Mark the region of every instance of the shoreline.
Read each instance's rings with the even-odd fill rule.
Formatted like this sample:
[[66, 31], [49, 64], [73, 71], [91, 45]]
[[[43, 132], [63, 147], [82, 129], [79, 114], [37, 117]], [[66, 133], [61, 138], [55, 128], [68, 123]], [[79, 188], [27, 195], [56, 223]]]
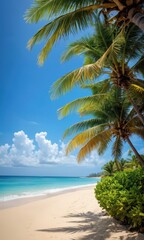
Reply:
[[15, 207], [24, 205], [28, 203], [34, 202], [40, 200], [49, 198], [60, 195], [67, 193], [74, 192], [78, 190], [85, 189], [86, 187], [86, 189], [90, 187], [95, 187], [97, 183], [93, 184], [90, 184], [78, 186], [74, 186], [74, 187], [58, 189], [58, 191], [46, 193], [46, 194], [34, 196], [30, 196], [22, 197], [15, 199], [8, 200], [4, 201], [0, 201], [0, 211], [4, 209], [12, 208]]
[[9, 208], [4, 209], [0, 211], [0, 217], [1, 239], [6, 240], [10, 239], [15, 240], [49, 240], [66, 240], [70, 239], [81, 240], [115, 240], [113, 239], [122, 240], [129, 240], [127, 239], [136, 240], [144, 240], [144, 235], [134, 232], [128, 231], [126, 227], [121, 225], [115, 220], [106, 214], [100, 207], [94, 195], [94, 186], [90, 186], [59, 193], [55, 195], [41, 199], [37, 199], [37, 201], [32, 201], [26, 204], [20, 205], [15, 207]]

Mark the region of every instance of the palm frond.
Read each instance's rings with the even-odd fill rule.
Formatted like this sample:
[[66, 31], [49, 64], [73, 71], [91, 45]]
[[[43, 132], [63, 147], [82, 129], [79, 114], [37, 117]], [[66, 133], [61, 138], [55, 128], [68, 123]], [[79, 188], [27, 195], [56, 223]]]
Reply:
[[114, 157], [114, 159], [119, 159], [121, 156], [122, 152], [123, 142], [122, 138], [118, 135], [116, 138], [112, 147], [112, 154]]
[[51, 98], [53, 99], [60, 96], [65, 93], [72, 89], [75, 85], [84, 83], [87, 80], [91, 80], [95, 79], [95, 77], [99, 75], [100, 69], [96, 62], [93, 64], [86, 65], [75, 70], [65, 75], [56, 81], [53, 85], [51, 89]]
[[136, 78], [133, 80], [133, 84], [135, 84], [143, 88], [144, 88], [144, 80], [142, 79], [136, 79]]
[[97, 3], [93, 0], [83, 0], [79, 1], [75, 0], [66, 0], [68, 1], [62, 0], [58, 0], [60, 1], [54, 0], [34, 0], [34, 1], [30, 8], [26, 11], [25, 16], [25, 20], [30, 23], [34, 23], [37, 22], [44, 17], [48, 19], [49, 19], [54, 16], [63, 14], [63, 13], [75, 11], [85, 11], [91, 9], [91, 11], [93, 11], [100, 8], [105, 7], [111, 8], [115, 7], [115, 4], [113, 3], [103, 3], [99, 2], [98, 4], [94, 4]]
[[85, 84], [81, 85], [81, 88], [86, 88], [91, 89], [92, 93], [92, 94], [105, 93], [109, 92], [111, 87], [111, 80], [109, 79], [106, 79], [102, 80], [99, 82], [91, 84]]
[[112, 58], [116, 57], [119, 53], [121, 49], [121, 46], [125, 43], [125, 39], [124, 30], [123, 28], [120, 32], [115, 38], [112, 43], [101, 57], [97, 62], [97, 65], [98, 63], [100, 67], [103, 67], [105, 62], [107, 58], [107, 57]]
[[108, 55], [112, 55], [113, 53], [113, 56], [119, 52], [120, 51], [120, 47], [123, 43], [125, 41], [123, 33], [123, 30], [121, 30], [121, 31], [117, 36], [111, 45], [103, 55], [99, 59], [99, 60], [92, 64], [86, 65], [71, 72], [67, 74], [61, 78], [56, 81], [52, 87], [51, 91], [52, 95], [51, 94], [52, 98], [53, 98], [57, 97], [65, 93], [70, 90], [74, 86], [77, 84], [81, 84], [85, 82], [83, 81], [89, 80], [93, 80], [99, 74], [103, 67], [105, 62], [107, 59]]
[[[105, 99], [103, 96], [103, 103], [96, 101], [98, 102], [93, 102], [90, 104], [85, 104], [85, 105], [80, 107], [78, 110], [78, 111], [80, 115], [81, 116], [92, 115], [99, 118], [105, 118], [107, 119], [108, 117], [108, 120], [111, 113], [110, 111], [106, 111], [103, 107], [102, 109], [102, 104], [104, 105], [105, 100], [106, 102], [107, 96], [105, 96]], [[114, 115], [115, 117], [115, 114]]]
[[[93, 64], [91, 63], [95, 62], [93, 56], [92, 57], [90, 53], [89, 55], [84, 56], [84, 65]], [[93, 54], [92, 53], [92, 55], [93, 55]]]
[[114, 167], [114, 163], [115, 165], [114, 161], [109, 161], [109, 162], [105, 164], [102, 168], [105, 172], [105, 176], [106, 175], [112, 176], [115, 170]]
[[132, 104], [133, 105], [135, 106], [134, 109], [136, 108], [137, 110], [136, 113], [138, 113], [137, 111], [140, 111], [142, 114], [142, 109], [144, 109], [144, 87], [137, 84], [131, 84], [128, 89], [127, 91], [128, 97], [128, 98]]
[[[76, 55], [79, 55], [84, 54], [84, 53], [89, 55], [91, 51], [92, 55], [94, 52], [96, 55], [96, 50], [97, 50], [94, 43], [94, 38], [93, 36], [91, 37], [84, 37], [86, 38], [82, 37], [81, 39], [71, 43], [71, 45], [70, 43], [67, 49], [62, 56], [61, 60], [63, 61], [67, 61], [68, 60], [72, 57]], [[99, 56], [98, 59], [100, 56], [99, 54]]]
[[142, 139], [144, 140], [144, 127], [142, 126], [140, 127], [131, 127], [130, 129], [132, 133], [137, 135]]
[[98, 154], [101, 155], [107, 150], [105, 149], [107, 149], [112, 137], [111, 131], [109, 130], [106, 132], [105, 133], [103, 136], [105, 138], [102, 138], [100, 143], [98, 147]]
[[[101, 19], [96, 17], [96, 21], [97, 20], [95, 24], [95, 32], [96, 32], [94, 36], [96, 40], [96, 43], [100, 46], [98, 47], [102, 48], [103, 52], [105, 52], [111, 45], [113, 41], [119, 32], [117, 26], [115, 26], [111, 27], [111, 25], [105, 24], [104, 23], [104, 22], [100, 20]], [[101, 49], [100, 50], [101, 52]]]
[[143, 54], [137, 62], [136, 62], [132, 68], [133, 70], [137, 72], [142, 74], [144, 77], [144, 56]]
[[[127, 113], [127, 117], [125, 117], [125, 126], [127, 126], [131, 129], [139, 127], [137, 128], [143, 128], [143, 125], [137, 113], [134, 108], [131, 108]], [[138, 105], [139, 110], [141, 113], [142, 114], [143, 114], [143, 110], [142, 110], [144, 106], [144, 104], [140, 104], [140, 106]], [[131, 134], [133, 134], [133, 133], [130, 129]]]
[[143, 125], [141, 121], [137, 115], [136, 113], [131, 119], [130, 116], [128, 121], [127, 119], [127, 124], [126, 124], [129, 128], [132, 135], [133, 133], [133, 129], [138, 128], [140, 129], [141, 127], [141, 131], [143, 129]]
[[71, 12], [80, 8], [83, 10], [84, 7], [87, 7], [95, 2], [91, 1], [87, 1], [83, 0], [79, 1], [75, 0], [66, 0], [68, 1], [62, 0], [58, 0], [60, 1], [54, 0], [34, 0], [33, 4], [31, 6], [26, 12], [24, 18], [28, 23], [33, 23], [37, 22], [43, 18], [50, 19], [54, 16], [60, 15], [67, 12]]
[[96, 101], [98, 101], [102, 98], [100, 97], [104, 97], [106, 95], [104, 94], [98, 94], [90, 96], [77, 99], [67, 104], [63, 107], [58, 110], [59, 116], [60, 118], [64, 117], [74, 111], [78, 111], [79, 108], [89, 105], [96, 104]]
[[112, 31], [114, 31], [114, 28], [110, 28], [112, 27], [106, 25], [100, 21], [99, 17], [95, 16], [95, 26], [94, 24], [95, 31], [96, 33], [89, 37], [83, 37], [80, 39], [68, 45], [67, 50], [66, 50], [62, 57], [62, 61], [64, 61], [68, 60], [73, 56], [83, 54], [84, 56], [84, 65], [85, 65], [96, 62], [105, 52], [110, 46], [112, 44], [113, 40], [112, 35]]
[[41, 19], [47, 16], [47, 17], [49, 16], [51, 11], [50, 8], [51, 7], [52, 9], [52, 2], [55, 2], [51, 0], [44, 0], [38, 1], [40, 0], [35, 0], [32, 4], [31, 6], [26, 12], [24, 16], [25, 21], [29, 23], [33, 23], [37, 22]]
[[[86, 103], [86, 104], [81, 106], [78, 110], [78, 111], [82, 117], [83, 116], [89, 114], [91, 114], [98, 117], [99, 118], [114, 119], [115, 119], [117, 115], [118, 120], [119, 119], [120, 113], [122, 108], [120, 103], [121, 101], [121, 95], [117, 93], [117, 94], [114, 92], [118, 92], [121, 90], [119, 89], [115, 89], [115, 87], [112, 87], [107, 93], [103, 94], [102, 98], [98, 101], [94, 99], [90, 102], [92, 103]], [[115, 91], [116, 90], [118, 91]]]
[[43, 27], [32, 37], [28, 43], [28, 48], [30, 48], [31, 49], [35, 44], [43, 39], [46, 39], [47, 42], [46, 43], [44, 49], [42, 49], [42, 50], [39, 57], [40, 60], [39, 60], [41, 64], [43, 63], [45, 59], [55, 42], [62, 37], [67, 36], [67, 35], [72, 33], [73, 34], [77, 32], [79, 28], [79, 30], [81, 30], [88, 26], [94, 17], [94, 13], [88, 8], [87, 10], [83, 11], [75, 11], [72, 13], [68, 13], [59, 17], [50, 22]]
[[[84, 28], [88, 27], [91, 21], [95, 19], [95, 14], [94, 10], [99, 8], [101, 6], [99, 5], [89, 5], [91, 6], [86, 6], [64, 14], [57, 17], [43, 27], [29, 40], [28, 44], [28, 48], [32, 48], [35, 44], [43, 39], [46, 39], [47, 41], [44, 47], [40, 53], [39, 58], [38, 60], [41, 65], [44, 61], [55, 42], [62, 37], [75, 33], [79, 30], [83, 30]], [[56, 11], [56, 7], [54, 10], [54, 4], [52, 7], [52, 1], [48, 1], [46, 4], [46, 1], [42, 1], [42, 4], [36, 4], [41, 2], [37, 0], [32, 8], [28, 10], [25, 16], [26, 21], [33, 22], [37, 21], [42, 17], [46, 15], [46, 8], [50, 11], [52, 12], [52, 10]], [[57, 6], [58, 6], [59, 5], [57, 1]], [[59, 11], [61, 10], [58, 7]]]
[[78, 111], [80, 115], [81, 116], [85, 116], [89, 115], [98, 116], [98, 111], [96, 111], [97, 109], [97, 104], [100, 105], [97, 103], [96, 102], [89, 104], [85, 104], [85, 105], [80, 107]]
[[92, 152], [92, 150], [99, 148], [98, 149], [99, 154], [102, 154], [104, 150], [105, 150], [111, 139], [111, 133], [109, 129], [107, 130], [105, 130], [99, 133], [94, 137], [87, 142], [80, 150], [77, 156], [77, 159], [79, 163], [85, 156], [86, 158], [86, 155]]
[[64, 138], [72, 134], [79, 133], [77, 132], [83, 131], [89, 128], [99, 125], [103, 123], [103, 120], [94, 118], [95, 119], [91, 119], [80, 122], [73, 125], [67, 129], [66, 130], [64, 133], [64, 137], [63, 135]]
[[85, 144], [87, 142], [92, 138], [98, 134], [98, 133], [102, 131], [102, 129], [103, 129], [107, 128], [107, 124], [103, 123], [105, 124], [101, 124], [97, 126], [95, 126], [86, 130], [81, 133], [80, 133], [73, 138], [68, 145], [66, 150], [66, 154], [67, 154], [75, 149], [81, 145]]
[[129, 88], [129, 91], [134, 95], [137, 93], [144, 93], [144, 87], [138, 86], [140, 85], [132, 84], [131, 84]]
[[126, 39], [125, 43], [123, 47], [124, 52], [124, 56], [123, 57], [128, 60], [127, 62], [131, 61], [131, 60], [135, 59], [140, 55], [143, 53], [144, 47], [144, 34], [137, 26], [133, 24], [129, 24], [129, 25], [126, 29], [125, 37]]

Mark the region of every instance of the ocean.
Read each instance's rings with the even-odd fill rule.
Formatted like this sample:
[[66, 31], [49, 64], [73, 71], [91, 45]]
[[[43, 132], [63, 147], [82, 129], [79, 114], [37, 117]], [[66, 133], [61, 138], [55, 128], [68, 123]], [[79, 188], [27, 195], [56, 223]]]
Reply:
[[27, 176], [0, 176], [0, 202], [2, 202], [21, 198], [25, 198], [38, 196], [42, 196], [53, 193], [59, 192], [65, 190], [74, 189], [79, 187], [86, 186], [95, 185], [99, 180], [99, 178], [95, 178], [77, 177], [39, 177], [31, 176], [33, 177]]

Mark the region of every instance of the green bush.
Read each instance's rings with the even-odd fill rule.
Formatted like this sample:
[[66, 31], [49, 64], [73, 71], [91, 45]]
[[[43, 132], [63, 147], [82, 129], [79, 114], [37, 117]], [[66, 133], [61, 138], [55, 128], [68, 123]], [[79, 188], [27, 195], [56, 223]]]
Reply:
[[134, 169], [136, 170], [132, 170], [120, 172], [115, 173], [114, 176], [109, 176], [102, 179], [96, 186], [95, 191], [95, 195], [101, 207], [106, 210], [108, 214], [119, 220], [124, 223], [130, 225], [130, 227], [139, 229], [144, 226], [144, 170], [140, 169]]

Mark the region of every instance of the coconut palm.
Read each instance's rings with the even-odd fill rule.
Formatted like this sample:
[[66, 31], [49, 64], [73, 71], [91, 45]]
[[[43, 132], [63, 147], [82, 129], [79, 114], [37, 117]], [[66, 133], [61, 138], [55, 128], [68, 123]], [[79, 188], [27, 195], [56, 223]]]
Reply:
[[57, 41], [63, 37], [76, 33], [81, 30], [91, 26], [91, 22], [95, 23], [95, 15], [97, 11], [102, 12], [109, 20], [109, 16], [114, 15], [111, 20], [111, 21], [120, 25], [125, 25], [132, 21], [135, 24], [140, 27], [140, 29], [144, 30], [144, 15], [143, 11], [144, 5], [143, 0], [128, 0], [124, 1], [116, 0], [83, 0], [79, 1], [75, 0], [39, 0], [34, 0], [32, 5], [27, 11], [25, 15], [25, 20], [30, 23], [35, 23], [44, 18], [49, 21], [31, 38], [28, 44], [29, 48], [31, 48], [38, 42], [42, 40], [47, 40], [39, 56], [39, 63], [42, 64], [47, 56], [52, 47], [55, 43]]
[[114, 161], [109, 161], [109, 162], [105, 164], [102, 168], [104, 170], [104, 174], [107, 176], [112, 176], [114, 174], [115, 170], [114, 165]]
[[[137, 158], [134, 154], [133, 156], [133, 151], [131, 150], [129, 150], [128, 155], [126, 166], [128, 168], [136, 168], [140, 167], [140, 165], [138, 161], [137, 162]], [[144, 160], [144, 155], [142, 155], [141, 156]]]
[[[70, 142], [67, 147], [67, 154], [78, 147], [81, 147], [77, 158], [79, 163], [86, 155], [96, 148], [99, 154], [103, 154], [107, 148], [110, 142], [112, 143], [112, 154], [116, 162], [121, 156], [122, 151], [123, 143], [127, 142], [129, 144], [136, 156], [142, 167], [144, 167], [144, 161], [142, 157], [141, 157], [132, 143], [130, 137], [134, 134], [136, 134], [144, 140], [144, 129], [138, 117], [130, 107], [130, 105], [125, 95], [121, 89], [115, 88], [109, 94], [109, 95], [96, 105], [96, 103], [83, 105], [78, 107], [78, 112], [82, 112], [86, 115], [90, 113], [94, 115], [94, 118], [76, 124], [67, 129], [65, 133], [65, 137], [71, 134], [77, 134]], [[61, 115], [63, 110], [61, 109]]]
[[122, 158], [122, 160], [121, 158], [119, 162], [121, 170], [123, 171], [126, 167], [127, 161], [126, 160]]
[[[134, 108], [142, 122], [144, 125], [144, 117], [142, 113], [144, 109], [144, 83], [143, 79], [138, 78], [140, 74], [144, 75], [144, 67], [143, 69], [144, 59], [143, 51], [144, 49], [144, 33], [140, 32], [138, 28], [134, 26], [129, 26], [125, 32], [120, 32], [118, 35], [118, 31], [117, 27], [108, 26], [103, 22], [97, 20], [96, 27], [96, 33], [90, 37], [82, 38], [78, 41], [72, 43], [69, 47], [61, 59], [65, 60], [69, 60], [72, 56], [82, 54], [84, 55], [84, 66], [69, 73], [65, 75], [56, 81], [53, 86], [52, 91], [52, 97], [56, 97], [61, 95], [68, 91], [77, 84], [81, 84], [89, 80], [93, 80], [93, 87], [95, 90], [98, 86], [98, 90], [100, 91], [98, 82], [101, 81], [101, 87], [104, 88], [107, 86], [107, 89], [112, 87], [114, 85], [125, 90], [126, 93], [129, 100], [134, 107]], [[102, 78], [98, 78], [99, 75]]]

